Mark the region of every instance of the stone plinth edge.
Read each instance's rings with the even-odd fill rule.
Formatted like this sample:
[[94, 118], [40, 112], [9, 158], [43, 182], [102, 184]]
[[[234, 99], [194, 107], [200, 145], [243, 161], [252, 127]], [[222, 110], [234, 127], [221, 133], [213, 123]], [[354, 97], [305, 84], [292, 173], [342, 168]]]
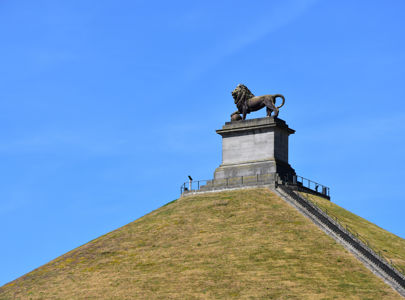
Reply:
[[226, 122], [221, 129], [215, 131], [222, 136], [227, 135], [227, 133], [233, 133], [252, 130], [272, 127], [276, 127], [280, 129], [284, 130], [288, 132], [288, 134], [294, 134], [296, 130], [289, 128], [285, 121], [277, 118], [269, 117], [264, 117], [266, 118], [261, 118], [245, 120], [240, 121]]

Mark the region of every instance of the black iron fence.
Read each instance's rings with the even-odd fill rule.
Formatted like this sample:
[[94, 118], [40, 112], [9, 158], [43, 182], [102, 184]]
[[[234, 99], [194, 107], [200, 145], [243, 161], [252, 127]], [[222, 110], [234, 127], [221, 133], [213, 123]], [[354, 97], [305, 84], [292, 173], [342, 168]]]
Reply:
[[199, 191], [201, 187], [205, 186], [212, 180], [191, 180], [187, 182], [185, 182], [183, 183], [180, 188], [180, 193], [183, 194], [184, 192], [195, 191]]
[[285, 177], [281, 184], [287, 184], [293, 187], [297, 190], [310, 192], [317, 195], [323, 196], [328, 199], [330, 199], [330, 188], [312, 180], [303, 177], [298, 175], [291, 175]]
[[312, 180], [296, 175], [286, 176], [282, 179], [278, 174], [272, 173], [268, 174], [258, 174], [254, 175], [233, 177], [221, 179], [207, 180], [190, 180], [182, 184], [180, 188], [180, 193], [182, 194], [192, 192], [206, 191], [218, 189], [223, 189], [247, 186], [265, 185], [272, 184], [278, 185], [279, 184], [285, 184], [297, 190], [312, 193], [330, 199], [330, 188]]
[[297, 182], [296, 183], [313, 190], [317, 192], [320, 192], [325, 195], [330, 196], [330, 188], [321, 184], [306, 178], [297, 175], [296, 177]]
[[185, 193], [202, 191], [206, 191], [218, 189], [235, 188], [237, 187], [248, 186], [264, 185], [274, 183], [275, 179], [275, 174], [256, 174], [258, 175], [244, 176], [232, 177], [228, 178], [211, 180], [190, 180], [182, 184], [180, 188], [180, 192], [181, 194]]

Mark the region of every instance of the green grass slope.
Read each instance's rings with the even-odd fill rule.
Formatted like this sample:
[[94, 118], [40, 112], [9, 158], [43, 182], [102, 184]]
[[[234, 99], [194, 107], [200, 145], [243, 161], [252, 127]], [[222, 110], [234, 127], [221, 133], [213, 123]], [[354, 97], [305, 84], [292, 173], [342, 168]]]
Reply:
[[267, 189], [252, 189], [191, 196], [179, 199], [125, 226], [107, 234], [64, 255], [0, 288], [0, 299], [231, 299], [402, 299], [398, 294], [373, 274], [343, 248], [285, 202]]
[[405, 275], [405, 240], [360, 217], [329, 201], [320, 197], [303, 193], [302, 194], [304, 197], [309, 199], [325, 211], [326, 210], [328, 214], [338, 218], [342, 225], [347, 226], [350, 231], [358, 233], [360, 238], [364, 241], [367, 241], [371, 248], [381, 253], [381, 256], [385, 257], [389, 261], [390, 261]]

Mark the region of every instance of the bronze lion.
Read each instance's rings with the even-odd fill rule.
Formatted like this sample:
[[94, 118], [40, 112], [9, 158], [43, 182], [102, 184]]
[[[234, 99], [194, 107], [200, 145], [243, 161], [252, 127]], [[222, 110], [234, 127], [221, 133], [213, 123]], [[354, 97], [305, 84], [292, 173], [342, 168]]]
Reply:
[[[283, 95], [279, 94], [272, 95], [254, 96], [252, 92], [243, 84], [239, 84], [232, 92], [232, 96], [237, 107], [238, 111], [234, 112], [231, 116], [231, 121], [241, 120], [239, 114], [242, 114], [242, 120], [246, 120], [246, 115], [250, 113], [261, 109], [266, 107], [267, 115], [269, 118], [274, 110], [273, 117], [277, 117], [279, 113], [279, 109], [284, 105], [285, 99]], [[275, 106], [276, 98], [282, 98], [282, 104], [278, 106]]]

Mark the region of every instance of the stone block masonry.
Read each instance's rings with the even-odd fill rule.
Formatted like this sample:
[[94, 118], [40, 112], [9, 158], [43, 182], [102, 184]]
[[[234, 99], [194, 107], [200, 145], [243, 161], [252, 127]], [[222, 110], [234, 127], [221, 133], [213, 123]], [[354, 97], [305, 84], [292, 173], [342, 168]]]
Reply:
[[288, 164], [288, 136], [296, 132], [287, 126], [286, 122], [281, 119], [270, 117], [256, 119], [228, 122], [220, 129], [216, 131], [222, 138], [222, 163], [215, 171], [214, 176], [214, 180], [220, 180], [226, 178], [245, 176], [253, 176], [267, 174], [277, 174], [282, 178], [295, 175], [295, 170]]

